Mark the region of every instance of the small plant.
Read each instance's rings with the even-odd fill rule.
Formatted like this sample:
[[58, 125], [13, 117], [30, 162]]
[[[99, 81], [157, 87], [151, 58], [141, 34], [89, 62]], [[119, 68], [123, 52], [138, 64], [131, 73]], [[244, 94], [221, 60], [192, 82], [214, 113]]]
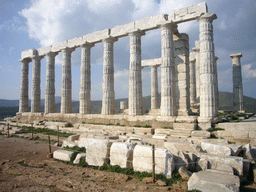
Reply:
[[82, 124], [85, 124], [85, 122], [82, 122]]
[[173, 129], [173, 127], [164, 127], [164, 129]]
[[86, 151], [85, 147], [81, 147], [81, 148], [77, 146], [73, 146], [75, 147], [64, 147], [63, 149], [65, 150], [77, 152], [81, 152], [86, 153]]

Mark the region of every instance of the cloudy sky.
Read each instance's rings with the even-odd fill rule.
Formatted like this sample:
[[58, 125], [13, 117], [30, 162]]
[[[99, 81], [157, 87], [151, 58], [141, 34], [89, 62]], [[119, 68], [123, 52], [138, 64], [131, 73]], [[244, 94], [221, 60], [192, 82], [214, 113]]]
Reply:
[[[164, 13], [168, 15], [171, 10], [203, 2], [199, 0], [1, 0], [0, 7], [1, 20], [0, 27], [0, 99], [19, 99], [21, 65], [19, 61], [21, 52], [28, 49], [35, 48], [35, 49], [84, 35], [93, 32], [109, 28], [128, 23], [135, 20]], [[218, 65], [219, 91], [225, 91], [232, 92], [232, 67], [230, 54], [242, 52], [243, 56], [241, 60], [243, 77], [244, 95], [256, 98], [256, 4], [255, 0], [207, 0], [209, 12], [216, 13], [218, 19], [214, 21], [214, 39], [216, 56], [219, 56]], [[129, 37], [124, 37], [119, 39], [114, 45], [115, 75], [115, 94], [116, 98], [128, 97], [129, 41]], [[92, 48], [91, 57], [92, 66], [91, 70], [92, 74], [92, 100], [100, 100], [102, 97], [102, 67], [103, 43], [98, 43]], [[147, 32], [142, 38], [142, 59], [151, 59], [161, 57], [161, 44], [160, 29]], [[80, 68], [80, 48], [78, 48], [72, 54], [72, 96], [73, 100], [79, 100]], [[194, 41], [199, 39], [198, 24], [197, 20], [178, 25], [180, 33], [188, 33], [190, 38], [190, 52], [194, 46]], [[56, 59], [56, 96], [60, 96], [61, 90], [61, 61], [62, 55], [60, 52]], [[143, 96], [150, 95], [150, 69], [144, 67], [142, 76], [143, 86]], [[45, 92], [46, 62], [46, 57], [41, 62], [41, 97], [44, 98]], [[29, 67], [29, 86], [31, 91], [32, 73], [32, 62]]]

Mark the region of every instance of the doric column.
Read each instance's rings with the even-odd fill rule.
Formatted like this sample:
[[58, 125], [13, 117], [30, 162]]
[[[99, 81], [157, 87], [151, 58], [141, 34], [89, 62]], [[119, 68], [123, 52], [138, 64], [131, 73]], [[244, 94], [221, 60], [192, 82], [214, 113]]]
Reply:
[[71, 113], [72, 111], [72, 87], [71, 68], [71, 53], [76, 49], [72, 48], [66, 48], [62, 50], [63, 56], [62, 76], [61, 95], [61, 113]]
[[190, 53], [189, 61], [190, 77], [190, 105], [192, 109], [196, 109], [196, 85], [195, 68], [195, 64], [196, 60], [195, 57], [195, 53], [193, 52], [194, 53]]
[[136, 31], [129, 34], [130, 40], [130, 60], [129, 81], [129, 115], [142, 115], [143, 113], [142, 100], [142, 86], [141, 65], [141, 36], [145, 34], [145, 32], [141, 31]]
[[161, 115], [164, 116], [171, 116], [176, 115], [176, 109], [174, 101], [175, 87], [175, 69], [174, 60], [173, 39], [173, 31], [172, 33], [173, 25], [171, 24], [166, 24], [161, 26], [161, 45], [162, 55], [161, 76]]
[[175, 78], [176, 84], [175, 102], [178, 116], [188, 116], [188, 115], [190, 111], [190, 103], [189, 88], [190, 90], [189, 77], [189, 38], [187, 34], [181, 33], [178, 38], [174, 40], [174, 46], [175, 66], [176, 74]]
[[194, 53], [195, 51], [196, 65], [196, 98], [198, 105], [200, 102], [200, 43], [199, 41], [195, 41], [195, 48], [193, 48]]
[[46, 54], [47, 58], [47, 62], [46, 77], [45, 95], [45, 113], [55, 113], [55, 56], [59, 53], [52, 52], [50, 52]]
[[31, 99], [31, 112], [33, 113], [40, 112], [41, 93], [40, 83], [41, 75], [41, 64], [40, 62], [43, 57], [41, 56], [36, 56], [32, 57], [33, 64], [32, 75], [32, 82]]
[[88, 44], [81, 45], [81, 67], [80, 74], [81, 72], [80, 81], [80, 89], [79, 98], [80, 102], [79, 111], [80, 114], [90, 114], [91, 112], [91, 69], [90, 56], [90, 52], [91, 48], [95, 45], [91, 44], [87, 43]]
[[213, 20], [217, 18], [216, 14], [211, 13], [207, 13], [198, 18], [200, 35], [199, 34], [200, 40], [200, 117], [198, 121], [203, 123], [210, 122], [216, 115], [217, 114], [216, 109], [216, 101], [215, 97], [216, 97], [215, 93], [216, 89], [216, 83], [214, 71], [215, 57], [214, 51], [213, 34], [213, 26], [212, 24]]
[[31, 62], [31, 59], [27, 59], [22, 59], [18, 60], [21, 62], [21, 75], [20, 92], [19, 110], [20, 113], [24, 112], [28, 112], [28, 98], [29, 82], [28, 78], [29, 68], [29, 62]]
[[114, 42], [118, 39], [114, 38], [108, 38], [103, 40], [104, 49], [103, 62], [103, 81], [102, 88], [103, 92], [102, 105], [102, 114], [107, 115], [114, 114], [115, 112], [115, 103], [114, 80], [114, 57], [113, 52]]
[[157, 71], [158, 65], [154, 65], [156, 66], [151, 66], [151, 109], [155, 109], [159, 108], [158, 90], [158, 76]]
[[218, 82], [218, 76], [217, 65], [217, 61], [219, 58], [215, 56], [214, 71], [216, 84], [215, 91], [216, 99], [215, 97], [216, 101], [216, 114], [218, 112], [219, 108], [219, 97]]
[[236, 112], [244, 112], [243, 101], [243, 90], [242, 79], [241, 66], [240, 59], [242, 56], [241, 52], [236, 54], [231, 54], [230, 57], [232, 58], [233, 74], [233, 107]]

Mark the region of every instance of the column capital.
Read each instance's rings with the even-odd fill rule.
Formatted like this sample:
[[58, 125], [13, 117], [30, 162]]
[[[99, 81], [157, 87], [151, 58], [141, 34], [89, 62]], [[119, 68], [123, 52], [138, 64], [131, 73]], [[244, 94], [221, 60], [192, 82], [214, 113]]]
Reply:
[[131, 36], [132, 35], [141, 36], [145, 35], [145, 31], [143, 31], [138, 29], [136, 30], [135, 30], [129, 33], [128, 35]]
[[90, 48], [91, 48], [95, 46], [95, 44], [93, 43], [86, 42], [83, 44], [79, 46], [82, 48], [87, 48], [85, 47]]
[[203, 21], [208, 21], [212, 22], [213, 20], [217, 19], [217, 15], [213, 13], [206, 13], [204, 14], [197, 19], [198, 22]]
[[196, 60], [195, 52], [191, 52], [189, 56], [189, 61], [191, 62], [195, 62]]
[[114, 42], [118, 41], [118, 38], [110, 36], [109, 37], [102, 40], [103, 44], [105, 42], [109, 43], [107, 42]]
[[58, 52], [49, 52], [45, 54], [47, 55], [45, 56], [50, 56], [54, 57], [58, 55]]
[[62, 52], [68, 52], [73, 53], [71, 52], [75, 51], [75, 48], [65, 48], [60, 51]]
[[32, 57], [33, 60], [39, 60], [39, 61], [45, 57], [43, 56], [36, 56], [38, 55]]
[[21, 62], [27, 62], [28, 63], [32, 61], [32, 59], [30, 58], [23, 58], [18, 60]]
[[241, 58], [242, 57], [242, 53], [238, 53], [234, 54], [230, 54], [230, 56], [232, 59], [236, 57]]

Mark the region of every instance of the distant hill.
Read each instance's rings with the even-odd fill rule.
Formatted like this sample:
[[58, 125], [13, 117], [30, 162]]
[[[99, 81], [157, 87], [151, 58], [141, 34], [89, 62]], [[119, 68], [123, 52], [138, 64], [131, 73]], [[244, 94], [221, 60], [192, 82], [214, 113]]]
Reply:
[[[0, 119], [10, 116], [15, 116], [16, 112], [18, 112], [19, 108], [19, 100], [8, 100], [0, 99]], [[219, 92], [219, 109], [222, 110], [232, 110], [232, 93], [226, 92]], [[256, 113], [256, 99], [250, 97], [244, 96], [244, 107], [247, 113], [248, 112]], [[95, 114], [99, 114], [101, 111], [102, 101], [100, 100], [96, 100], [98, 101], [92, 101], [92, 113]], [[143, 97], [143, 110], [146, 111], [146, 110], [150, 110], [151, 106], [151, 96], [145, 96], [147, 97]], [[72, 112], [74, 113], [78, 113], [79, 111], [79, 101], [73, 101], [72, 104]], [[56, 112], [60, 112], [61, 101], [61, 97], [57, 96], [55, 100], [56, 104]], [[115, 102], [115, 108], [118, 109], [120, 108], [120, 101], [128, 101], [128, 98], [123, 98], [121, 99], [116, 99]], [[43, 113], [44, 109], [44, 99], [42, 99], [41, 102], [41, 110]], [[159, 103], [161, 98], [159, 93]], [[29, 102], [29, 107], [30, 105], [30, 100]]]

